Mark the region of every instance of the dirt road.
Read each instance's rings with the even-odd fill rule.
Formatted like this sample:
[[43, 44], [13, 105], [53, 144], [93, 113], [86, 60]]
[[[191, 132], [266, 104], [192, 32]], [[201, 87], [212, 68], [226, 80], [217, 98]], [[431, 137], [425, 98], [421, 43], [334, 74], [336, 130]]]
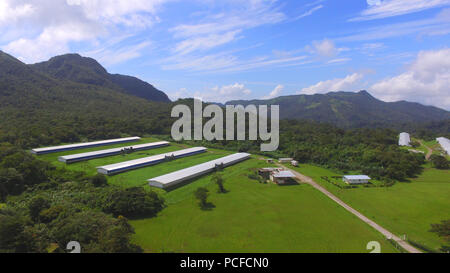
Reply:
[[304, 175], [300, 173], [286, 167], [280, 164], [276, 164], [279, 166], [289, 170], [293, 172], [297, 177], [301, 181], [310, 185], [321, 192], [341, 206], [375, 229], [381, 233], [387, 238], [393, 239], [395, 241], [403, 248], [407, 251], [411, 253], [421, 253], [421, 251], [417, 249], [408, 243], [379, 225], [362, 214], [348, 205], [337, 197], [321, 186], [311, 178]]
[[427, 146], [423, 144], [423, 142], [419, 140], [419, 143], [427, 149], [428, 151], [426, 155], [426, 160], [429, 160], [433, 152], [433, 150]]

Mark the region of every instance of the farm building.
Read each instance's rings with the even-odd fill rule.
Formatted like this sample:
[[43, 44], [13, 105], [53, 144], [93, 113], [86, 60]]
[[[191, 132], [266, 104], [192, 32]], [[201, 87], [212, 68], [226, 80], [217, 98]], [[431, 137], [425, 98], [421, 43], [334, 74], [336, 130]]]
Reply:
[[292, 160], [291, 163], [292, 166], [297, 167], [299, 166], [299, 162], [295, 160]]
[[366, 175], [347, 175], [343, 177], [343, 181], [347, 183], [348, 184], [365, 184], [369, 183], [370, 177]]
[[251, 155], [247, 153], [237, 153], [227, 156], [211, 161], [177, 171], [168, 174], [153, 178], [148, 180], [150, 186], [161, 188], [169, 188], [174, 186], [182, 182], [202, 175], [213, 171], [219, 166], [226, 167], [242, 161], [248, 159]]
[[157, 142], [137, 145], [117, 148], [103, 150], [78, 154], [62, 156], [58, 157], [58, 160], [67, 164], [82, 161], [90, 160], [96, 158], [106, 157], [120, 154], [127, 151], [139, 151], [152, 149], [167, 146], [171, 143], [164, 141], [160, 141], [162, 142]]
[[266, 162], [270, 164], [274, 163], [274, 160], [269, 158], [269, 159], [266, 160]]
[[40, 148], [33, 149], [32, 148], [31, 153], [38, 155], [46, 154], [51, 153], [66, 151], [78, 149], [95, 147], [122, 143], [137, 141], [141, 139], [140, 137], [130, 137], [128, 138], [124, 138], [107, 140], [91, 142], [82, 143], [66, 145], [56, 146], [52, 147]]
[[294, 158], [279, 158], [279, 163], [289, 163], [294, 160], [292, 159]]
[[410, 141], [410, 135], [408, 133], [404, 132], [402, 132], [401, 134], [400, 132], [399, 139], [399, 146], [410, 146], [411, 139]]
[[444, 137], [441, 137], [436, 139], [444, 151], [449, 155], [450, 155], [450, 140]]
[[194, 147], [196, 148], [191, 148], [177, 151], [163, 154], [156, 155], [144, 158], [123, 162], [100, 167], [97, 167], [98, 172], [106, 175], [110, 175], [119, 173], [127, 171], [134, 169], [156, 164], [169, 160], [197, 154], [205, 152], [207, 149], [203, 147]]
[[282, 170], [281, 168], [262, 168], [258, 170], [258, 174], [262, 177], [267, 180], [269, 180], [272, 173], [274, 172], [278, 172]]
[[295, 177], [295, 176], [291, 171], [287, 171], [283, 170], [282, 171], [278, 171], [272, 172], [270, 176], [270, 180], [280, 185], [291, 183]]

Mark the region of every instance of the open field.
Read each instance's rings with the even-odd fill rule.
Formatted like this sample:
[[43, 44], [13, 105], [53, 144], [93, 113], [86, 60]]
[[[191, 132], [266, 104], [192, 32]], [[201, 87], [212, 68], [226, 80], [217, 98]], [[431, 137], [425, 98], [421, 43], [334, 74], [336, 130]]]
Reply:
[[442, 220], [450, 218], [450, 202], [448, 198], [450, 195], [450, 171], [433, 169], [426, 165], [423, 174], [407, 183], [396, 183], [394, 186], [385, 188], [365, 188], [361, 187], [349, 190], [342, 190], [320, 179], [321, 176], [326, 176], [341, 175], [332, 171], [318, 167], [309, 165], [302, 165], [298, 168], [292, 168], [312, 178], [347, 203], [365, 215], [399, 236], [406, 234], [408, 239], [412, 240], [433, 249], [438, 249], [443, 242], [436, 234], [429, 232], [430, 224], [434, 223], [438, 223]]
[[[255, 159], [251, 159], [223, 170], [225, 181], [225, 188], [230, 191], [225, 194], [217, 194], [217, 185], [211, 184], [210, 175], [204, 176], [188, 185], [166, 193], [166, 197], [174, 201], [155, 218], [130, 221], [136, 232], [133, 240], [149, 252], [368, 252], [365, 245], [370, 241], [380, 241], [383, 252], [393, 252], [397, 251], [380, 234], [308, 185], [304, 184], [292, 186], [278, 186], [271, 183], [263, 184], [247, 177], [250, 169], [267, 166], [266, 162]], [[206, 186], [210, 192], [209, 200], [216, 207], [206, 211], [200, 209], [192, 193], [185, 193], [200, 186]]]
[[[374, 240], [381, 242], [383, 251], [390, 252], [397, 251], [380, 234], [308, 185], [304, 184], [293, 186], [278, 186], [270, 183], [262, 184], [247, 177], [251, 169], [268, 166], [264, 161], [255, 158], [227, 168], [223, 172], [226, 181], [225, 186], [230, 192], [223, 194], [216, 193], [216, 186], [210, 182], [210, 175], [204, 176], [176, 189], [169, 191], [147, 187], [147, 179], [222, 157], [232, 152], [208, 148], [208, 152], [130, 171], [109, 177], [109, 183], [126, 187], [135, 186], [143, 186], [147, 189], [156, 191], [164, 197], [168, 206], [158, 217], [131, 221], [137, 232], [133, 240], [149, 252], [173, 251], [178, 252], [369, 252], [365, 249], [367, 242]], [[389, 188], [365, 188], [361, 186], [351, 189], [341, 189], [325, 181], [321, 177], [343, 176], [342, 174], [311, 165], [302, 165], [296, 170], [312, 178], [330, 191], [362, 213], [398, 235], [407, 234], [409, 239], [435, 249], [439, 248], [441, 241], [435, 234], [428, 232], [431, 223], [436, 223], [450, 217], [450, 205], [448, 201], [450, 194], [450, 173], [429, 168], [419, 177], [408, 183], [399, 183]], [[167, 147], [137, 152], [127, 155], [119, 155], [66, 165], [57, 161], [58, 156], [157, 141], [157, 139], [147, 138], [135, 143], [114, 145], [44, 155], [38, 157], [50, 161], [57, 166], [92, 174], [96, 174], [96, 167], [186, 148], [187, 146], [174, 143]], [[210, 201], [217, 207], [205, 212], [199, 208], [193, 196], [194, 191], [201, 186], [205, 186], [211, 191]], [[375, 186], [381, 182], [375, 181]]]

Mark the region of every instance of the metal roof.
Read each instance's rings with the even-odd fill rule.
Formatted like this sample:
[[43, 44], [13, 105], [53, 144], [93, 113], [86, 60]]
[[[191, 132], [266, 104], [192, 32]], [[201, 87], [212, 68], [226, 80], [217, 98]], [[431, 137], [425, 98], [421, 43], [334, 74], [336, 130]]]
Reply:
[[97, 146], [102, 146], [106, 145], [113, 144], [128, 142], [137, 141], [141, 139], [140, 137], [130, 137], [126, 138], [123, 138], [106, 140], [91, 142], [82, 143], [65, 145], [51, 147], [39, 148], [32, 149], [31, 152], [35, 154], [44, 154], [70, 150], [85, 148]]
[[110, 156], [120, 154], [123, 150], [132, 148], [135, 151], [139, 151], [166, 146], [168, 146], [170, 143], [166, 141], [162, 141], [160, 142], [156, 142], [137, 145], [123, 147], [103, 150], [96, 151], [84, 153], [69, 155], [61, 156], [57, 158], [61, 162], [69, 163], [92, 159], [95, 158]]
[[410, 146], [410, 141], [411, 143], [410, 136], [408, 133], [404, 132], [399, 135], [399, 145], [402, 146]]
[[371, 178], [369, 176], [365, 175], [345, 175], [344, 178], [350, 180], [370, 180]]
[[450, 155], [450, 140], [444, 137], [440, 137], [436, 139], [444, 150], [446, 151], [446, 153]]
[[146, 166], [156, 164], [165, 161], [167, 157], [179, 158], [185, 156], [193, 155], [199, 153], [204, 152], [208, 149], [204, 147], [196, 147], [167, 153], [152, 156], [138, 159], [119, 163], [98, 167], [97, 168], [99, 173], [108, 174], [112, 174], [128, 170]]
[[157, 177], [149, 179], [149, 185], [161, 188], [166, 188], [174, 185], [186, 180], [205, 174], [214, 170], [218, 164], [226, 167], [244, 160], [248, 159], [251, 155], [247, 153], [237, 153], [214, 160], [191, 167], [187, 168], [164, 175]]
[[278, 178], [293, 178], [296, 176], [290, 171], [281, 171], [277, 173], [275, 173], [274, 172], [273, 177]]

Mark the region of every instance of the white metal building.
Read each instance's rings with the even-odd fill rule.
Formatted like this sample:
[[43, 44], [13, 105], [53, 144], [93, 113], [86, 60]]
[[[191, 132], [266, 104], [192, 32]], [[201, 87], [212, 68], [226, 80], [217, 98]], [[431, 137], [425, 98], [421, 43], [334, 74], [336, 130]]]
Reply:
[[368, 181], [372, 179], [369, 176], [365, 175], [347, 175], [343, 177], [343, 181], [349, 184], [366, 184], [370, 182]]
[[165, 141], [156, 142], [124, 147], [109, 149], [91, 152], [77, 154], [62, 156], [58, 157], [58, 160], [67, 164], [82, 161], [90, 160], [96, 158], [106, 157], [120, 154], [127, 150], [138, 151], [147, 150], [167, 146], [171, 143]]
[[65, 151], [79, 149], [86, 148], [116, 144], [130, 142], [137, 141], [141, 139], [140, 137], [130, 137], [128, 138], [123, 138], [107, 140], [91, 142], [74, 144], [57, 146], [52, 147], [40, 148], [33, 149], [32, 148], [31, 153], [38, 155]]
[[444, 151], [449, 155], [450, 155], [450, 140], [444, 137], [440, 137], [436, 139]]
[[193, 148], [185, 149], [177, 151], [156, 155], [139, 159], [119, 163], [98, 167], [97, 168], [98, 172], [106, 175], [110, 175], [119, 173], [127, 171], [134, 169], [157, 164], [165, 161], [188, 156], [201, 153], [206, 152], [207, 148], [203, 147], [195, 147]]
[[284, 171], [274, 172], [270, 175], [270, 180], [278, 184], [285, 184], [287, 183], [296, 177], [291, 171], [287, 171], [283, 170]]
[[295, 159], [292, 158], [279, 158], [279, 163], [289, 163]]
[[148, 180], [150, 186], [161, 188], [167, 188], [172, 187], [184, 181], [206, 174], [215, 170], [218, 166], [222, 167], [226, 167], [237, 163], [247, 159], [251, 156], [247, 153], [238, 153], [227, 156], [214, 160], [191, 167], [187, 168], [164, 175], [158, 177], [152, 178]]
[[401, 134], [400, 132], [399, 139], [399, 146], [410, 146], [411, 139], [410, 141], [410, 135], [408, 133], [404, 132], [402, 132]]

